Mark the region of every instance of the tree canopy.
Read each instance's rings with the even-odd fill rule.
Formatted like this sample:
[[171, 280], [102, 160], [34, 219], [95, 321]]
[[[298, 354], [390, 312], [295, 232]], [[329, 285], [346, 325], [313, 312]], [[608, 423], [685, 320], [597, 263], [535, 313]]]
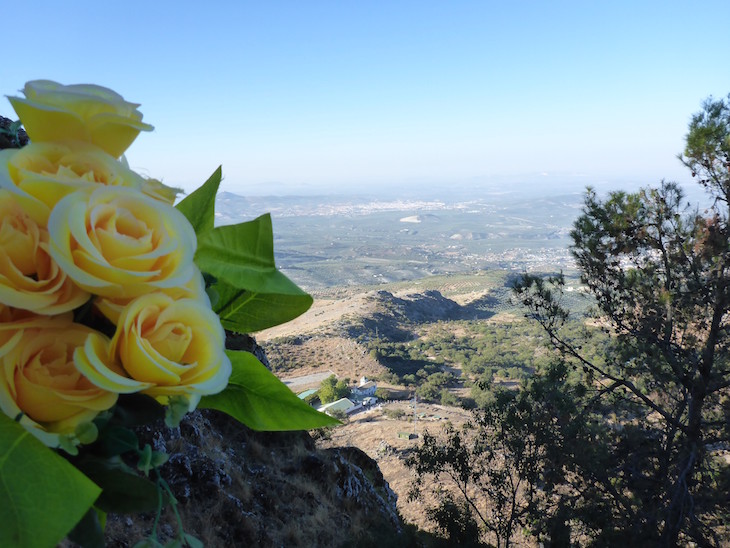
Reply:
[[[513, 530], [497, 532], [495, 524], [509, 513], [538, 540], [572, 539], [588, 545], [674, 546], [692, 541], [702, 545], [717, 545], [727, 533], [730, 468], [721, 455], [730, 441], [730, 97], [726, 100], [708, 99], [692, 119], [681, 160], [710, 195], [711, 206], [704, 209], [688, 204], [681, 188], [670, 181], [635, 193], [613, 192], [603, 198], [589, 188], [581, 214], [572, 229], [572, 251], [585, 289], [595, 303], [591, 321], [611, 337], [600, 361], [582, 352], [584, 341], [565, 329], [572, 315], [561, 302], [563, 274], [546, 277], [526, 274], [515, 286], [515, 293], [527, 309], [527, 315], [543, 327], [555, 352], [553, 362], [524, 384], [520, 393], [495, 399], [476, 419], [480, 427], [468, 436], [474, 453], [468, 462], [476, 467], [489, 447], [513, 434], [535, 447], [540, 462], [513, 460], [515, 448], [505, 448], [499, 464], [521, 482], [499, 519], [482, 520], [482, 531], [492, 531], [499, 543], [508, 544]], [[420, 477], [445, 471], [437, 467], [419, 467], [428, 452], [416, 452], [412, 464]], [[571, 369], [583, 372], [578, 382], [567, 382], [565, 373]], [[490, 496], [480, 498], [490, 509], [501, 508]], [[456, 506], [478, 517], [477, 502], [470, 506]], [[519, 408], [525, 415], [518, 423], [510, 419]], [[457, 434], [446, 432], [447, 447]], [[464, 490], [467, 500], [480, 490]]]
[[329, 403], [349, 396], [351, 392], [346, 381], [342, 379], [338, 381], [335, 375], [331, 375], [323, 380], [318, 391], [318, 395], [322, 403]]

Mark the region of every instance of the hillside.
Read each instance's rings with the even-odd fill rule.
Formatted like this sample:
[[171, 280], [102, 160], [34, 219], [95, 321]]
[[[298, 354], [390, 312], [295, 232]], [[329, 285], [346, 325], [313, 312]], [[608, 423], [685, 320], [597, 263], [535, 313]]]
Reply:
[[[261, 344], [249, 347], [284, 380], [331, 373], [354, 381], [363, 376], [377, 379], [378, 386], [391, 390], [392, 397], [409, 397], [432, 377], [418, 377], [417, 385], [404, 382], [416, 368], [453, 376], [444, 389], [458, 398], [447, 405], [419, 401], [414, 409], [410, 401], [390, 401], [351, 417], [340, 427], [311, 433], [256, 433], [214, 411], [198, 411], [186, 418], [178, 430], [160, 426], [140, 432], [140, 438], [172, 456], [162, 470], [177, 499], [185, 529], [211, 546], [434, 546], [433, 525], [426, 520], [424, 509], [430, 500], [408, 501], [413, 476], [403, 462], [426, 429], [436, 433], [448, 422], [458, 425], [467, 420], [470, 414], [456, 404], [471, 395], [461, 357], [431, 362], [424, 355], [393, 357], [379, 352], [392, 346], [393, 352], [433, 342], [446, 335], [469, 338], [476, 325], [503, 331], [503, 344], [510, 344], [509, 326], [521, 324], [519, 311], [509, 302], [510, 273], [495, 271], [468, 275], [445, 276], [375, 287], [330, 289], [315, 293], [315, 304], [309, 312], [290, 324], [256, 334]], [[106, 533], [108, 546], [128, 547], [151, 532], [155, 515], [145, 514], [135, 517], [109, 516]], [[168, 508], [159, 527], [163, 538], [174, 536], [175, 519]], [[235, 340], [237, 346], [252, 344], [244, 336]], [[414, 439], [403, 433], [418, 433]]]
[[[333, 373], [339, 378], [354, 382], [364, 376], [376, 380], [379, 387], [390, 390], [393, 398], [419, 394], [415, 424], [412, 401], [383, 401], [376, 409], [353, 415], [317, 443], [324, 448], [355, 446], [376, 461], [385, 479], [397, 495], [397, 508], [406, 521], [429, 531], [434, 526], [425, 519], [424, 501], [410, 502], [408, 497], [412, 476], [402, 460], [419, 441], [397, 436], [403, 432], [440, 431], [447, 421], [457, 425], [467, 420], [470, 414], [458, 404], [470, 401], [473, 369], [464, 370], [483, 351], [475, 348], [471, 354], [463, 354], [471, 343], [489, 336], [495, 358], [512, 361], [494, 362], [492, 379], [506, 386], [517, 386], [507, 363], [527, 362], [542, 352], [541, 343], [522, 316], [522, 310], [511, 303], [509, 286], [514, 276], [507, 271], [490, 271], [476, 274], [434, 277], [371, 288], [341, 288], [315, 292], [315, 304], [309, 312], [289, 324], [259, 333], [257, 339], [265, 350], [273, 370], [284, 380], [298, 382], [291, 387], [297, 392], [318, 387], [323, 377]], [[432, 404], [424, 401], [430, 381], [445, 376], [452, 380], [437, 387]], [[572, 298], [579, 304], [582, 300], [577, 291]], [[443, 397], [442, 389], [452, 395], [451, 399]], [[577, 280], [573, 278], [569, 282], [577, 287]], [[443, 341], [449, 348], [437, 346]], [[453, 353], [459, 347], [462, 354]]]
[[314, 303], [309, 311], [292, 321], [256, 334], [256, 339], [261, 342], [290, 337], [331, 334], [360, 318], [383, 319], [390, 323], [400, 319], [407, 324], [413, 322], [464, 319], [483, 318], [490, 313], [514, 312], [514, 308], [510, 303], [510, 286], [516, 275], [505, 270], [491, 270], [467, 274], [433, 276], [416, 280], [366, 286], [330, 288], [310, 291], [314, 298]]

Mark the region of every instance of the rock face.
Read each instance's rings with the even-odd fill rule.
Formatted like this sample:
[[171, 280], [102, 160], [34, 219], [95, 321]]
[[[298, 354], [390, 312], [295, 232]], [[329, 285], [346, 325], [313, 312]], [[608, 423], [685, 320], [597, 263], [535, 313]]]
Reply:
[[[137, 430], [141, 444], [149, 443], [155, 449], [171, 456], [161, 471], [175, 496], [185, 532], [192, 534], [211, 547], [224, 546], [378, 546], [403, 545], [404, 527], [396, 508], [396, 497], [374, 461], [359, 449], [351, 447], [319, 449], [308, 432], [254, 432], [226, 415], [212, 410], [199, 410], [186, 416], [178, 428], [170, 429], [161, 423]], [[128, 547], [151, 534], [155, 514], [138, 514], [132, 516], [110, 515], [105, 532], [107, 547]], [[253, 352], [267, 365], [265, 354], [250, 336], [229, 336], [228, 346]], [[158, 528], [159, 539], [164, 543], [176, 536], [177, 523], [173, 512], [168, 508]]]
[[[396, 509], [396, 496], [385, 481], [376, 463], [360, 450], [352, 447], [317, 449], [311, 436], [307, 432], [273, 433], [253, 432], [222, 413], [204, 410], [191, 413], [176, 430], [157, 425], [139, 432], [142, 443], [150, 443], [154, 449], [170, 453], [170, 460], [162, 467], [162, 473], [175, 495], [185, 531], [198, 537], [207, 546], [355, 546], [386, 545], [403, 535], [403, 525]], [[110, 515], [106, 529], [107, 547], [128, 547], [150, 534], [155, 516], [150, 513], [131, 516]], [[169, 508], [158, 529], [162, 543], [176, 536], [177, 524]]]
[[7, 118], [0, 116], [0, 149], [13, 148], [20, 148], [28, 143], [28, 137], [24, 129], [19, 129], [16, 134], [11, 128], [13, 121]]

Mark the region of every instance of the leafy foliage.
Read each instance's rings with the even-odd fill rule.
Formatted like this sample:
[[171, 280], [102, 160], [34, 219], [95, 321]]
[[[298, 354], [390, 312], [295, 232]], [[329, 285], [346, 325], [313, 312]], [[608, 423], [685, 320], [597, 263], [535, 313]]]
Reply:
[[684, 153], [680, 158], [702, 185], [726, 204], [730, 203], [730, 191], [727, 184], [730, 167], [730, 104], [723, 100], [716, 100], [711, 97], [703, 103], [703, 110], [697, 113], [692, 117], [686, 139], [686, 145]]
[[102, 490], [69, 463], [43, 445], [16, 422], [0, 413], [0, 447], [4, 447], [0, 459], [0, 493], [3, 503], [0, 507], [0, 546], [24, 547], [52, 546], [59, 542], [76, 524], [84, 516]]
[[604, 407], [613, 414], [613, 424], [604, 419], [604, 429], [619, 427], [606, 448], [616, 466], [610, 479], [614, 488], [603, 495], [605, 511], [610, 512], [610, 522], [601, 524], [599, 515], [587, 516], [585, 524], [593, 527], [595, 538], [613, 542], [677, 544], [680, 538], [706, 544], [716, 542], [712, 525], [717, 506], [724, 498], [707, 479], [708, 470], [718, 465], [711, 446], [729, 441], [723, 410], [730, 384], [727, 319], [730, 308], [730, 246], [727, 208], [730, 183], [726, 164], [730, 118], [725, 102], [707, 101], [703, 112], [693, 118], [687, 140], [685, 163], [693, 169], [715, 202], [704, 214], [688, 208], [678, 185], [664, 182], [658, 187], [631, 194], [616, 191], [603, 200], [590, 190], [586, 196], [584, 210], [573, 231], [573, 253], [582, 272], [582, 280], [596, 300], [596, 315], [611, 335], [611, 347], [604, 365], [587, 358], [578, 344], [565, 338], [562, 330], [570, 313], [559, 305], [562, 278], [543, 280], [528, 275], [516, 290], [566, 362], [584, 368], [600, 389], [590, 402]]
[[632, 546], [721, 545], [725, 529], [729, 466], [716, 452], [730, 441], [728, 402], [730, 398], [730, 171], [730, 103], [708, 99], [703, 111], [692, 118], [683, 160], [714, 200], [704, 213], [689, 207], [679, 186], [669, 182], [634, 193], [614, 192], [602, 198], [589, 188], [582, 213], [574, 225], [572, 253], [581, 272], [581, 279], [594, 301], [593, 322], [604, 334], [596, 338], [596, 329], [579, 330], [564, 300], [565, 279], [562, 274], [548, 277], [525, 275], [515, 286], [515, 293], [545, 334], [553, 351], [516, 393], [491, 390], [474, 419], [473, 429], [461, 432], [448, 428], [443, 439], [427, 436], [409, 461], [422, 485], [426, 477], [449, 477], [457, 489], [439, 499], [450, 512], [430, 511], [436, 521], [467, 507], [485, 536], [507, 546], [518, 529], [528, 530], [538, 541], [564, 545], [577, 541], [594, 546]]
[[336, 401], [342, 398], [349, 397], [351, 391], [350, 390], [346, 381], [344, 380], [337, 380], [335, 375], [332, 375], [323, 380], [318, 391], [319, 398], [322, 403], [328, 403]]
[[240, 333], [253, 332], [286, 322], [302, 314], [312, 305], [312, 298], [277, 270], [274, 259], [271, 219], [269, 215], [264, 215], [254, 220], [234, 225], [223, 226], [207, 231], [199, 238], [196, 262], [202, 271], [214, 277], [217, 281], [211, 286], [218, 296], [214, 311], [218, 313], [225, 328]]
[[[496, 541], [497, 546], [508, 546], [518, 531], [525, 531], [535, 536], [538, 541], [547, 537], [546, 532], [556, 524], [547, 518], [560, 506], [559, 486], [564, 484], [570, 476], [560, 463], [563, 453], [576, 453], [592, 436], [590, 421], [579, 420], [574, 398], [582, 389], [581, 385], [567, 381], [567, 368], [555, 363], [544, 372], [533, 377], [522, 391], [498, 389], [493, 392], [493, 397], [483, 408], [474, 411], [473, 419], [460, 430], [449, 425], [439, 437], [425, 432], [422, 443], [405, 462], [415, 471], [417, 480], [410, 497], [419, 498], [425, 485], [434, 485], [439, 505], [428, 510], [428, 514], [447, 535], [453, 535], [452, 513], [458, 509], [463, 514], [457, 522], [465, 524], [472, 520], [479, 525], [480, 534], [470, 540]], [[449, 536], [455, 543], [459, 537]], [[590, 457], [597, 456], [590, 450]], [[464, 532], [464, 526], [456, 529]]]
[[[388, 368], [393, 377], [383, 378], [388, 382], [416, 386], [420, 398], [430, 401], [444, 401], [443, 391], [453, 386], [456, 379], [451, 374], [443, 371], [443, 366], [456, 366], [462, 370], [464, 378], [472, 381], [472, 396], [480, 406], [489, 400], [492, 387], [497, 386], [506, 381], [518, 382], [527, 379], [535, 371], [548, 365], [552, 357], [542, 347], [549, 340], [540, 326], [534, 322], [522, 321], [499, 323], [460, 320], [452, 322], [441, 322], [431, 325], [421, 337], [407, 342], [388, 341], [380, 337], [367, 342], [371, 355]], [[569, 320], [564, 326], [566, 338], [579, 341], [586, 356], [598, 363], [602, 363], [607, 350], [608, 337], [599, 329], [585, 325], [583, 316], [579, 314], [577, 318]], [[568, 375], [577, 379], [583, 375], [582, 370], [572, 371]]]
[[208, 179], [203, 185], [185, 198], [176, 206], [178, 210], [182, 212], [194, 228], [196, 235], [200, 236], [214, 228], [214, 219], [215, 199], [222, 177], [222, 171], [220, 166]]

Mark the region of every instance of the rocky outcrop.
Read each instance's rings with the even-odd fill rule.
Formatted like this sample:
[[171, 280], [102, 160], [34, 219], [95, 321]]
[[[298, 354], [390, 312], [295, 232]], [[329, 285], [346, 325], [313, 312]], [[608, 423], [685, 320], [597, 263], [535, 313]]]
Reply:
[[463, 306], [444, 296], [438, 290], [427, 290], [421, 293], [408, 294], [404, 297], [398, 297], [388, 291], [380, 290], [369, 298], [376, 303], [375, 311], [345, 325], [344, 329], [348, 337], [357, 338], [362, 336], [383, 338], [395, 342], [407, 341], [416, 337], [412, 328], [420, 324], [429, 323], [446, 320], [473, 319], [484, 319], [490, 317], [494, 312], [488, 308], [500, 303], [486, 296], [476, 302]]
[[[385, 480], [376, 463], [361, 450], [351, 447], [320, 449], [308, 432], [254, 432], [223, 413], [211, 410], [198, 410], [187, 415], [178, 428], [170, 429], [160, 422], [137, 430], [141, 444], [150, 444], [154, 450], [167, 453], [170, 459], [160, 470], [178, 502], [178, 509], [185, 531], [197, 537], [207, 546], [380, 546], [397, 545], [405, 530], [396, 508], [397, 498]], [[155, 514], [137, 514], [132, 516], [110, 515], [105, 532], [107, 547], [129, 547], [150, 534], [155, 520]], [[265, 353], [250, 336], [228, 334], [228, 347], [253, 352], [264, 364], [269, 365]], [[177, 520], [169, 508], [158, 528], [159, 540], [164, 543], [177, 535]]]
[[[158, 425], [139, 431], [142, 441], [171, 456], [161, 470], [179, 503], [178, 508], [186, 532], [193, 534], [209, 546], [354, 546], [379, 544], [383, 538], [395, 541], [404, 531], [396, 506], [396, 496], [385, 481], [376, 463], [362, 451], [351, 447], [319, 449], [307, 432], [255, 433], [220, 412], [203, 410], [188, 415], [179, 428], [171, 429]], [[127, 547], [146, 537], [152, 529], [154, 514], [141, 514], [133, 516], [110, 515], [106, 528], [107, 546]], [[161, 542], [174, 538], [177, 528], [174, 516], [168, 510], [159, 529]]]
[[24, 129], [20, 128], [16, 130], [13, 129], [13, 120], [0, 116], [0, 149], [13, 148], [20, 148], [24, 146], [28, 143], [28, 137]]

